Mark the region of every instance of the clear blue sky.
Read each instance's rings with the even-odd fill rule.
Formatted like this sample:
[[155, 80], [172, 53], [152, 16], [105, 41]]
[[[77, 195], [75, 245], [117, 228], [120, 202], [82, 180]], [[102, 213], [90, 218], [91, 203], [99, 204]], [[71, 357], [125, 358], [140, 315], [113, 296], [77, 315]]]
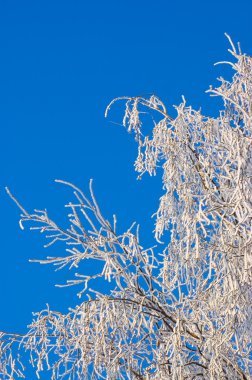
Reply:
[[228, 43], [223, 32], [229, 33], [235, 42], [240, 41], [243, 50], [252, 56], [252, 0], [228, 1], [174, 1], [148, 0], [66, 1], [62, 0], [24, 1], [1, 0], [0, 5], [0, 22], [1, 44], [0, 76], [1, 170], [0, 180], [1, 246], [0, 284], [1, 298], [0, 329], [11, 331], [23, 331], [31, 319], [31, 312], [44, 308], [47, 302], [55, 309], [65, 311], [69, 305], [73, 306], [79, 301], [75, 296], [77, 289], [56, 289], [53, 284], [73, 277], [66, 271], [55, 274], [52, 268], [28, 263], [28, 258], [40, 258], [58, 252], [60, 248], [55, 246], [46, 252], [42, 246], [44, 241], [40, 235], [20, 230], [18, 226], [18, 210], [5, 194], [3, 186], [9, 186], [27, 210], [47, 208], [59, 221], [65, 211], [63, 205], [70, 197], [70, 192], [52, 181], [56, 178], [71, 181], [86, 190], [90, 178], [94, 178], [94, 188], [103, 211], [108, 218], [115, 212], [118, 217], [118, 224], [125, 229], [135, 220], [142, 224], [143, 242], [152, 243], [151, 232], [153, 228], [150, 216], [156, 210], [161, 193], [160, 177], [143, 179], [137, 182], [132, 163], [136, 153], [136, 144], [122, 127], [111, 122], [120, 122], [122, 116], [118, 109], [114, 110], [108, 120], [104, 120], [104, 109], [112, 98], [123, 95], [147, 95], [154, 92], [170, 106], [180, 103], [182, 94], [195, 109], [201, 107], [205, 114], [216, 115], [219, 102], [204, 93], [210, 84], [216, 84], [216, 77], [223, 73], [229, 77], [232, 73], [227, 68], [213, 67], [214, 62], [228, 59]]

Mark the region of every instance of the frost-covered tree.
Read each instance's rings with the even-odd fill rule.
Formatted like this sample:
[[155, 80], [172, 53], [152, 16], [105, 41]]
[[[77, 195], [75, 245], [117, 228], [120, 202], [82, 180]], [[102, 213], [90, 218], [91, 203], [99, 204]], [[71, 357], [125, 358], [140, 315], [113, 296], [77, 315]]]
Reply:
[[[38, 372], [50, 367], [53, 379], [125, 379], [158, 380], [207, 379], [248, 380], [252, 377], [251, 354], [252, 334], [252, 149], [252, 58], [238, 51], [230, 39], [233, 62], [228, 62], [235, 72], [231, 82], [222, 79], [219, 88], [210, 88], [210, 94], [223, 98], [224, 107], [217, 118], [206, 117], [186, 105], [184, 100], [176, 109], [177, 117], [171, 118], [159, 97], [126, 97], [114, 100], [109, 106], [120, 99], [125, 102], [124, 126], [135, 135], [139, 150], [134, 167], [141, 177], [146, 172], [153, 176], [158, 169], [163, 171], [163, 193], [156, 215], [155, 228], [156, 248], [143, 248], [139, 240], [138, 227], [133, 225], [125, 233], [117, 233], [115, 216], [111, 222], [103, 216], [95, 198], [91, 182], [88, 196], [72, 184], [61, 181], [73, 189], [74, 199], [66, 206], [69, 211], [69, 227], [65, 229], [51, 219], [46, 211], [27, 212], [18, 202], [11, 193], [7, 190], [22, 212], [20, 226], [27, 222], [31, 223], [31, 228], [43, 232], [51, 245], [59, 241], [66, 243], [66, 253], [59, 257], [48, 257], [40, 262], [72, 268], [87, 260], [97, 262], [95, 275], [80, 273], [66, 285], [82, 285], [79, 295], [83, 297], [80, 304], [66, 314], [47, 309], [35, 314], [26, 336], [1, 333], [0, 350], [1, 354], [0, 371], [2, 380], [23, 377], [22, 352], [28, 350], [31, 362]], [[152, 134], [145, 136], [140, 114], [143, 110], [151, 112], [154, 123]], [[101, 293], [91, 289], [99, 277], [110, 283], [110, 292]], [[165, 230], [170, 234], [169, 245], [160, 244]]]

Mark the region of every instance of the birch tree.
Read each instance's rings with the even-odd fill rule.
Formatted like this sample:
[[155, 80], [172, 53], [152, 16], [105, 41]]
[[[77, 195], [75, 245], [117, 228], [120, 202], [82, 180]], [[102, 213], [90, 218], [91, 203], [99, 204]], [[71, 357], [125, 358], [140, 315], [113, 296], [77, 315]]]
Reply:
[[[135, 169], [140, 177], [144, 174], [155, 175], [157, 171], [162, 171], [163, 194], [155, 215], [155, 247], [144, 248], [139, 240], [139, 226], [134, 224], [125, 232], [118, 232], [115, 215], [110, 221], [103, 215], [95, 197], [91, 181], [88, 196], [71, 183], [57, 181], [73, 189], [73, 199], [66, 205], [69, 215], [69, 227], [64, 228], [50, 217], [47, 211], [28, 212], [7, 189], [10, 196], [21, 210], [20, 228], [27, 224], [45, 234], [47, 246], [64, 242], [66, 248], [61, 257], [48, 257], [38, 262], [74, 269], [87, 260], [93, 260], [96, 273], [77, 273], [65, 286], [77, 285], [81, 302], [66, 314], [47, 308], [35, 314], [25, 336], [1, 332], [0, 349], [0, 373], [2, 379], [25, 378], [25, 370], [21, 353], [28, 351], [31, 364], [35, 367], [37, 376], [48, 369], [52, 379], [102, 379], [179, 380], [208, 379], [249, 380], [252, 375], [252, 310], [251, 306], [252, 286], [252, 58], [240, 52], [228, 37], [231, 45], [232, 62], [222, 62], [231, 66], [235, 73], [230, 81], [220, 78], [220, 87], [208, 89], [209, 95], [222, 97], [224, 106], [216, 118], [204, 116], [187, 105], [184, 99], [176, 109], [176, 118], [170, 117], [164, 104], [157, 96], [146, 97], [125, 97], [116, 99], [107, 107], [106, 116], [113, 104], [122, 101], [125, 105], [123, 124], [135, 137], [138, 148]], [[151, 113], [153, 122], [152, 132], [147, 136], [141, 117], [143, 111]], [[99, 292], [94, 288], [98, 278], [109, 283], [109, 291]], [[166, 233], [170, 234], [169, 245], [161, 243]]]

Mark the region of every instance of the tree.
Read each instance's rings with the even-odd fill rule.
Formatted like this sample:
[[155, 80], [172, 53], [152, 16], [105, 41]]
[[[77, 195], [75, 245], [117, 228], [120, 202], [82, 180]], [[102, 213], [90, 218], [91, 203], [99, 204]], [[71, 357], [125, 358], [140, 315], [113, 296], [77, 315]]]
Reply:
[[[248, 380], [252, 374], [251, 358], [252, 328], [251, 287], [252, 267], [252, 58], [238, 51], [228, 36], [232, 48], [230, 51], [236, 62], [226, 62], [236, 71], [230, 83], [222, 78], [219, 88], [210, 88], [209, 94], [223, 98], [224, 108], [217, 118], [206, 117], [186, 105], [185, 99], [176, 109], [177, 117], [171, 118], [161, 100], [154, 95], [149, 98], [139, 97], [127, 97], [115, 99], [108, 107], [107, 113], [113, 103], [123, 99], [125, 104], [124, 126], [133, 133], [138, 144], [138, 155], [134, 166], [140, 177], [146, 172], [153, 176], [159, 166], [163, 172], [163, 194], [156, 215], [155, 229], [156, 247], [144, 249], [139, 241], [138, 226], [132, 225], [125, 233], [117, 233], [115, 216], [112, 224], [103, 216], [95, 198], [91, 181], [89, 197], [71, 183], [57, 181], [72, 187], [75, 199], [67, 205], [69, 212], [69, 227], [64, 229], [49, 217], [47, 211], [35, 211], [31, 214], [23, 208], [7, 188], [8, 193], [22, 211], [20, 226], [27, 222], [46, 235], [50, 245], [60, 241], [66, 243], [66, 254], [61, 257], [49, 257], [39, 262], [78, 268], [79, 263], [88, 260], [98, 261], [96, 274], [79, 274], [66, 285], [84, 285], [79, 295], [84, 297], [84, 301], [66, 315], [47, 309], [35, 314], [27, 334], [23, 336], [1, 333], [1, 357], [0, 372], [4, 379], [13, 379], [23, 374], [22, 360], [15, 356], [15, 344], [19, 344], [20, 351], [29, 350], [32, 365], [36, 367], [37, 375], [46, 366], [52, 370], [52, 378], [101, 379], [209, 379]], [[140, 115], [143, 110], [147, 110], [153, 115], [154, 125], [151, 136], [144, 136]], [[102, 293], [92, 290], [91, 286], [99, 277], [110, 283], [110, 291]], [[161, 245], [161, 239], [166, 230], [171, 232], [168, 246]]]

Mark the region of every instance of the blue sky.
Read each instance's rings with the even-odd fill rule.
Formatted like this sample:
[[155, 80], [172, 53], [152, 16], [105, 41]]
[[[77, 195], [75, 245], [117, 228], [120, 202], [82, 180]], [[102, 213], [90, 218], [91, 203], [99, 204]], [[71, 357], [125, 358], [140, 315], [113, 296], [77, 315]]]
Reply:
[[243, 51], [252, 55], [252, 2], [248, 0], [234, 1], [160, 1], [139, 0], [75, 1], [23, 1], [1, 0], [0, 5], [1, 59], [0, 64], [0, 104], [1, 144], [0, 154], [1, 170], [0, 180], [1, 246], [0, 284], [1, 298], [0, 329], [10, 331], [24, 331], [31, 318], [31, 312], [44, 308], [47, 302], [55, 309], [63, 311], [79, 302], [75, 295], [77, 289], [58, 289], [53, 285], [73, 276], [66, 271], [54, 273], [53, 268], [28, 263], [28, 258], [41, 258], [59, 251], [60, 247], [54, 247], [46, 252], [43, 247], [44, 240], [38, 234], [20, 230], [18, 224], [18, 210], [4, 192], [4, 186], [8, 186], [28, 210], [46, 208], [51, 211], [51, 215], [60, 221], [65, 212], [63, 205], [72, 197], [70, 191], [52, 181], [57, 178], [72, 182], [86, 190], [90, 178], [94, 178], [94, 189], [104, 214], [109, 218], [116, 212], [121, 229], [127, 228], [134, 220], [141, 223], [143, 241], [147, 244], [152, 244], [153, 221], [150, 217], [157, 208], [159, 197], [162, 193], [160, 177], [152, 178], [144, 177], [142, 181], [137, 181], [133, 168], [136, 146], [133, 138], [119, 124], [122, 119], [121, 108], [115, 108], [107, 120], [103, 118], [106, 105], [115, 97], [125, 95], [147, 95], [155, 92], [172, 110], [172, 104], [180, 104], [182, 94], [195, 109], [201, 108], [206, 115], [216, 115], [220, 103], [205, 93], [210, 84], [216, 84], [216, 77], [220, 75], [232, 76], [229, 68], [212, 66], [216, 61], [230, 59], [227, 50], [229, 46], [223, 32], [229, 33], [235, 42], [240, 41]]

